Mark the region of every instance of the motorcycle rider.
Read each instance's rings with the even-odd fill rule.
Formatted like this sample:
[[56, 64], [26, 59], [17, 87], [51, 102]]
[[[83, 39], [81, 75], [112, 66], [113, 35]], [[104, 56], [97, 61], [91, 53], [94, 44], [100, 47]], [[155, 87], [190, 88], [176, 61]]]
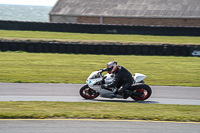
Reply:
[[131, 94], [131, 92], [126, 90], [131, 86], [133, 82], [133, 78], [131, 73], [126, 69], [122, 66], [117, 65], [117, 62], [113, 61], [111, 61], [107, 63], [107, 67], [101, 71], [106, 71], [106, 69], [109, 74], [113, 74], [114, 75], [114, 79], [113, 82], [107, 85], [102, 85], [103, 90], [104, 89], [108, 89], [110, 87], [114, 87], [121, 88], [115, 92], [115, 94], [119, 94], [123, 96], [124, 99], [127, 99]]

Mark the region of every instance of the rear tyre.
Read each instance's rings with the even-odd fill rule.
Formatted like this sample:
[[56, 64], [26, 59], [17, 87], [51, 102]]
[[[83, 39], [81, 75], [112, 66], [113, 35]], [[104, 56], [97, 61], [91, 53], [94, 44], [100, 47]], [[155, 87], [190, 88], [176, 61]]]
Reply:
[[130, 96], [130, 97], [136, 101], [143, 101], [147, 99], [151, 96], [152, 92], [151, 88], [147, 85], [145, 84], [139, 84], [137, 85], [132, 87], [131, 90], [132, 91], [140, 95], [141, 96], [138, 96], [134, 95], [134, 94]]
[[86, 99], [93, 99], [99, 96], [99, 93], [96, 91], [88, 87], [88, 85], [84, 85], [80, 90], [79, 92], [82, 97]]

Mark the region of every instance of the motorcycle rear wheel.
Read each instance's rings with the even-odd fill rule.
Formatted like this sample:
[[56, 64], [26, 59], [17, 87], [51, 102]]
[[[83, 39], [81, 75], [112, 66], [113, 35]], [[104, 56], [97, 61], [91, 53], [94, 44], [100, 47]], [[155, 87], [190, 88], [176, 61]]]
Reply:
[[132, 91], [141, 95], [141, 97], [135, 95], [129, 96], [136, 101], [143, 101], [147, 99], [151, 96], [152, 92], [151, 88], [147, 85], [145, 84], [139, 84], [137, 85], [132, 87], [131, 90]]
[[80, 90], [79, 92], [82, 97], [86, 99], [93, 99], [99, 96], [99, 93], [96, 91], [88, 87], [88, 85], [84, 85]]

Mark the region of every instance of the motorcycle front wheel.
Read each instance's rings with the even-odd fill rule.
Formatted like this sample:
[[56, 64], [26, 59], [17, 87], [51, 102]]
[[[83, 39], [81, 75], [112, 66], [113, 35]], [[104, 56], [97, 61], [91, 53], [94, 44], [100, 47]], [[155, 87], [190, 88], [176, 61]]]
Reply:
[[137, 101], [143, 101], [147, 99], [151, 96], [152, 92], [151, 88], [147, 85], [145, 84], [139, 84], [137, 85], [132, 87], [131, 90], [132, 91], [138, 94], [139, 95], [134, 95], [130, 96], [131, 98]]
[[88, 87], [88, 85], [84, 85], [80, 90], [79, 92], [82, 97], [86, 99], [93, 99], [99, 96], [99, 93], [96, 91]]

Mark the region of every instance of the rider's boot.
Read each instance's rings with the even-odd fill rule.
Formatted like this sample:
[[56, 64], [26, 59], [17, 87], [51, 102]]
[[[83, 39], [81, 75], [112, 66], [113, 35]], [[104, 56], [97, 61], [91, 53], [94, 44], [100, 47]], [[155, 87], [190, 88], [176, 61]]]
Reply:
[[122, 93], [123, 99], [126, 99], [132, 94], [131, 91], [124, 91], [123, 95]]

